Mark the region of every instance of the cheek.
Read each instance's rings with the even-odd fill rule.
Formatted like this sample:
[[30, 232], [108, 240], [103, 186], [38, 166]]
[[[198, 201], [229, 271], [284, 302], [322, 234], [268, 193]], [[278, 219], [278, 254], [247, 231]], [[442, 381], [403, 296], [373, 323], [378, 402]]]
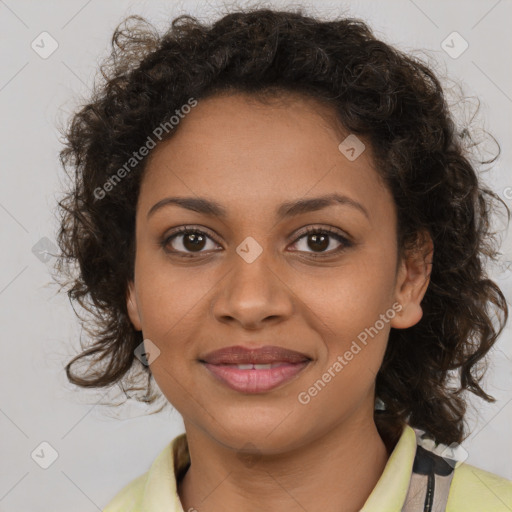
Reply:
[[308, 403], [307, 407], [312, 415], [324, 415], [324, 421], [337, 423], [340, 414], [348, 415], [357, 409], [373, 390], [375, 380], [383, 359], [389, 335], [390, 325], [394, 310], [386, 307], [385, 294], [379, 295], [373, 286], [353, 286], [349, 280], [342, 289], [325, 290], [330, 297], [317, 304], [321, 317], [315, 328], [322, 336], [325, 346], [319, 358], [315, 371], [301, 389], [302, 395], [297, 397], [300, 404]]
[[[347, 265], [334, 269], [330, 277], [322, 280], [318, 287], [305, 287], [307, 294], [304, 298], [310, 309], [314, 311], [317, 322], [315, 329], [321, 332], [326, 348], [326, 354], [320, 372], [330, 369], [337, 376], [331, 380], [337, 382], [342, 387], [357, 385], [365, 387], [369, 386], [375, 378], [383, 358], [390, 330], [390, 323], [396, 313], [393, 308], [394, 266], [393, 254], [385, 255], [382, 251], [373, 253], [369, 251], [359, 253], [358, 257], [347, 261]], [[332, 377], [325, 375], [327, 380]], [[305, 279], [310, 282], [311, 277]]]
[[140, 299], [143, 311], [143, 321], [142, 326], [145, 339], [149, 339], [158, 347], [159, 355], [152, 363], [150, 369], [157, 384], [166, 398], [182, 415], [189, 416], [195, 410], [189, 405], [198, 401], [200, 395], [196, 389], [197, 386], [190, 372], [191, 367], [195, 362], [197, 346], [193, 341], [201, 339], [202, 333], [201, 310], [204, 298], [204, 290], [195, 290], [192, 280], [177, 278], [174, 272], [172, 276], [161, 275], [156, 279], [149, 279], [141, 284]]
[[332, 270], [331, 274], [318, 281], [315, 286], [311, 286], [312, 276], [305, 278], [304, 285], [306, 292], [304, 299], [308, 305], [324, 323], [327, 331], [334, 337], [338, 336], [343, 339], [356, 338], [364, 329], [374, 325], [381, 315], [391, 308], [394, 288], [394, 270], [389, 270], [393, 267], [383, 259], [375, 260], [370, 264], [371, 258], [359, 258], [348, 265]]
[[136, 265], [137, 290], [139, 307], [141, 311], [143, 333], [145, 337], [158, 339], [167, 344], [167, 338], [171, 337], [176, 340], [182, 339], [178, 335], [186, 326], [189, 330], [191, 325], [197, 324], [197, 318], [200, 309], [204, 307], [205, 302], [216, 283], [215, 279], [210, 280], [207, 274], [199, 267], [172, 264], [160, 251], [156, 252], [142, 251]]

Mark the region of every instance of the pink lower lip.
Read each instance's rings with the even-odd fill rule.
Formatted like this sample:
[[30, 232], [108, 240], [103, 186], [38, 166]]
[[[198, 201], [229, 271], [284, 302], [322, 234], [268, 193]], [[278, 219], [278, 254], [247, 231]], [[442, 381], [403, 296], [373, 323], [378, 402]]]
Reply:
[[283, 363], [281, 366], [269, 369], [254, 369], [242, 370], [233, 365], [216, 365], [204, 363], [204, 366], [216, 377], [233, 389], [240, 392], [251, 393], [256, 393], [268, 391], [291, 379], [307, 366], [310, 361], [305, 361], [300, 363]]

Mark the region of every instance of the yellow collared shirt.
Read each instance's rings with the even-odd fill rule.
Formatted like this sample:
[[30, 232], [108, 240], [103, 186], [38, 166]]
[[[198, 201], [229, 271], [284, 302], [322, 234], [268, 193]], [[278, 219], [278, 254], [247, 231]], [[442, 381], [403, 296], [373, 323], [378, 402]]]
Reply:
[[[183, 472], [190, 462], [185, 433], [174, 438], [155, 459], [148, 471], [132, 481], [119, 492], [102, 512], [185, 512], [180, 501], [177, 491], [177, 476]], [[467, 464], [463, 463], [455, 467], [449, 490], [446, 512], [512, 512], [512, 481]], [[413, 473], [413, 466], [418, 448], [418, 440], [415, 430], [407, 425], [404, 429], [399, 440], [390, 456], [381, 476], [360, 512], [400, 512], [404, 509]], [[418, 512], [423, 512], [423, 500]]]

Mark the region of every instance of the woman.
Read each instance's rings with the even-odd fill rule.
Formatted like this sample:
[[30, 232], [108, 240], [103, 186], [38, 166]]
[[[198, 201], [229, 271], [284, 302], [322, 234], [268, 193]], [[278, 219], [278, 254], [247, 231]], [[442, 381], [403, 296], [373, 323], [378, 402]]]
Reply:
[[[464, 438], [465, 390], [491, 402], [477, 369], [504, 327], [509, 312], [502, 292], [485, 274], [485, 258], [496, 258], [489, 218], [496, 195], [483, 187], [467, 156], [467, 147], [448, 111], [438, 79], [429, 67], [376, 39], [364, 22], [351, 19], [320, 21], [300, 13], [258, 9], [231, 13], [208, 26], [186, 15], [174, 20], [169, 31], [161, 37], [139, 17], [132, 17], [114, 33], [112, 58], [101, 68], [105, 80], [70, 125], [61, 159], [75, 173], [70, 191], [60, 203], [63, 213], [58, 240], [63, 253], [60, 270], [71, 274], [69, 263], [78, 262], [80, 270], [68, 294], [95, 315], [95, 344], [67, 365], [68, 378], [77, 385], [102, 387], [117, 383], [130, 387], [133, 367], [149, 378], [145, 400], [149, 402], [152, 377], [165, 397], [182, 414], [186, 431], [168, 444], [149, 470], [119, 492], [104, 511], [218, 511], [222, 510], [351, 511], [512, 510], [512, 482], [464, 463], [459, 444]], [[78, 376], [71, 372], [72, 363], [91, 356], [103, 369]], [[501, 316], [498, 330], [493, 326], [491, 309]]]

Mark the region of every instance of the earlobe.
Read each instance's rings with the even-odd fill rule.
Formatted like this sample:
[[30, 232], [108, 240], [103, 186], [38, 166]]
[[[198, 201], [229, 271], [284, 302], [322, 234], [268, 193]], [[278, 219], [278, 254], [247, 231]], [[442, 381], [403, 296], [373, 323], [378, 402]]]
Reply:
[[421, 242], [420, 246], [415, 250], [410, 252], [401, 264], [396, 284], [395, 300], [401, 304], [402, 308], [393, 319], [391, 322], [391, 327], [399, 329], [405, 329], [417, 324], [421, 319], [423, 315], [423, 310], [421, 303], [429, 286], [433, 259], [433, 243], [431, 237], [427, 232], [423, 232], [420, 238]]
[[127, 289], [127, 294], [126, 299], [128, 315], [134, 327], [138, 331], [142, 330], [139, 312], [138, 310], [135, 289], [133, 281], [129, 281]]

